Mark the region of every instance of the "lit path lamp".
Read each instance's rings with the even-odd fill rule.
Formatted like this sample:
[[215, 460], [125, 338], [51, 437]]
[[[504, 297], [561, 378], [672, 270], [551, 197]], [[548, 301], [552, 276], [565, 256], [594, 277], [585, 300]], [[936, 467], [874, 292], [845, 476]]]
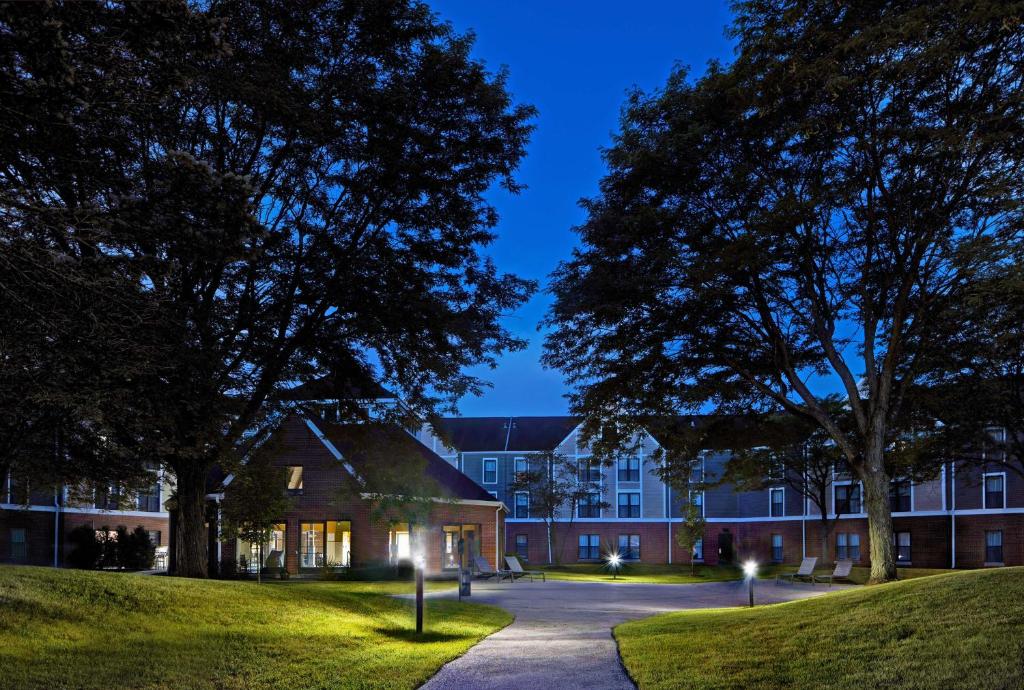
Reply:
[[421, 550], [417, 552], [414, 558], [416, 591], [416, 634], [422, 634], [423, 628], [424, 585], [425, 558]]
[[743, 565], [743, 571], [745, 576], [748, 581], [749, 604], [750, 608], [754, 606], [754, 581], [757, 571], [758, 564], [752, 560], [748, 560]]
[[608, 554], [606, 562], [608, 567], [613, 571], [613, 579], [617, 579], [617, 573], [622, 563], [622, 558], [616, 551]]

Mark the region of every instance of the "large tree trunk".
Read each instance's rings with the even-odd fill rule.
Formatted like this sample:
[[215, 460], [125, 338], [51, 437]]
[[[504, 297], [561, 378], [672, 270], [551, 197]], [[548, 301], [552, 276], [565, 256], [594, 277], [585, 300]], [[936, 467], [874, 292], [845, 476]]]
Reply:
[[882, 450], [880, 446], [867, 451], [861, 478], [864, 489], [864, 499], [868, 520], [871, 567], [869, 583], [880, 583], [896, 579], [896, 565], [892, 547], [893, 532], [891, 515], [889, 479], [882, 463]]
[[822, 563], [829, 563], [829, 540], [831, 531], [830, 528], [830, 522], [826, 514], [821, 521], [821, 550], [820, 554]]
[[204, 578], [208, 577], [208, 563], [206, 513], [206, 470], [194, 467], [175, 468], [176, 480], [177, 524], [175, 575], [183, 577]]

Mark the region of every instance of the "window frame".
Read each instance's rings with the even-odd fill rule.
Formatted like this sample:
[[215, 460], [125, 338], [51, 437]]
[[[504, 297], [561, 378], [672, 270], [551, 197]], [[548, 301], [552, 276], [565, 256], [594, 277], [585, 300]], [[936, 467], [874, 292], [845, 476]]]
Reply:
[[[771, 554], [773, 563], [782, 563], [784, 560], [784, 539], [782, 533], [771, 533]], [[776, 538], [778, 541], [778, 545], [776, 545]]]
[[[1004, 530], [1000, 529], [996, 530], [985, 530], [985, 550], [984, 565], [1001, 565], [1005, 564], [1004, 541], [1003, 536]], [[989, 545], [990, 535], [998, 535], [999, 541], [999, 545]], [[998, 560], [991, 558], [994, 553], [989, 550], [998, 548]]]
[[[863, 490], [862, 483], [858, 481], [842, 481], [833, 483], [833, 504], [832, 506], [834, 515], [859, 515], [863, 514]], [[850, 507], [850, 493], [853, 488], [856, 488], [857, 496], [857, 511], [849, 511], [841, 512], [838, 510], [839, 502], [837, 494], [840, 488], [845, 488], [848, 495], [845, 502], [848, 508]]]
[[[982, 474], [982, 508], [985, 510], [1005, 510], [1007, 498], [1007, 472], [987, 472]], [[988, 496], [989, 492], [987, 486], [989, 477], [996, 477], [997, 475], [1001, 480], [1001, 491], [1002, 505], [997, 507], [988, 505]]]
[[525, 474], [529, 472], [529, 464], [527, 458], [522, 456], [518, 456], [514, 458], [514, 473], [517, 477], [521, 474]]
[[[641, 479], [640, 469], [641, 465], [639, 456], [635, 455], [624, 456], [617, 459], [617, 482], [622, 483], [639, 483]], [[622, 464], [625, 463], [625, 468]]]
[[[593, 519], [602, 517], [601, 496], [600, 490], [586, 493], [585, 495], [588, 500], [586, 504], [581, 499], [576, 506], [578, 519]], [[592, 513], [596, 509], [596, 515], [590, 514], [583, 514], [583, 507], [588, 508], [588, 513]], [[596, 497], [596, 502], [591, 502], [590, 497]]]
[[[578, 535], [578, 547], [577, 560], [582, 561], [599, 561], [601, 557], [600, 552], [600, 535], [588, 533]], [[587, 549], [585, 557], [582, 549]], [[582, 543], [584, 539], [588, 542], [585, 545]]]
[[[530, 519], [530, 495], [529, 491], [515, 491], [513, 499], [513, 514], [515, 519]], [[520, 515], [520, 503], [519, 499], [521, 495], [526, 497], [525, 506], [525, 515]]]
[[[305, 474], [303, 465], [286, 465], [287, 477], [287, 493], [292, 496], [303, 495], [304, 489], [304, 482]], [[292, 480], [292, 474], [293, 470], [298, 470], [298, 474], [299, 484], [297, 488], [291, 488]]]
[[[641, 535], [637, 533], [618, 533], [617, 549], [622, 561], [637, 562], [641, 560]], [[626, 549], [624, 553], [622, 545], [624, 536], [626, 539]], [[634, 538], [636, 543], [635, 552], [633, 545]]]
[[[514, 550], [516, 554], [520, 559], [529, 562], [528, 553], [529, 543], [528, 534], [524, 533], [516, 533], [514, 539]], [[522, 543], [520, 543], [520, 539], [522, 539]]]
[[[481, 483], [485, 485], [494, 485], [498, 483], [498, 457], [486, 457], [482, 458], [482, 462], [481, 471], [482, 469]], [[489, 482], [487, 478], [488, 472], [488, 463], [493, 463], [493, 479]]]
[[[785, 517], [786, 513], [785, 498], [785, 487], [773, 487], [769, 489], [769, 517]], [[776, 515], [774, 497], [777, 493], [781, 493], [781, 502], [779, 500], [780, 512]]]
[[[631, 490], [627, 491], [618, 491], [616, 505], [617, 507], [616, 516], [621, 519], [638, 519], [642, 517], [642, 494], [638, 491]], [[628, 497], [625, 505], [622, 503], [623, 496]], [[631, 497], [636, 497], [635, 505]], [[626, 514], [623, 514], [623, 508], [626, 508]]]
[[[900, 513], [913, 512], [913, 483], [911, 479], [902, 478], [900, 479], [894, 479], [890, 481], [890, 512], [895, 513]], [[901, 510], [899, 504], [904, 496], [898, 493], [894, 495], [893, 491], [904, 484], [907, 489], [905, 497], [907, 501], [907, 506], [906, 510]]]
[[[898, 565], [903, 564], [908, 564], [912, 563], [912, 536], [910, 530], [893, 531], [893, 539], [894, 559]], [[907, 545], [900, 544], [900, 535], [906, 535], [907, 539]], [[904, 548], [906, 549], [906, 558], [900, 558]]]

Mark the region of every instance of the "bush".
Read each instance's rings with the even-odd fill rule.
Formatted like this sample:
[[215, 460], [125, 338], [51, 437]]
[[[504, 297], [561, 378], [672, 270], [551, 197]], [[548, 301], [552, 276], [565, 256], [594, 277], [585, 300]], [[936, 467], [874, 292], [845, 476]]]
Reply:
[[65, 563], [72, 568], [85, 569], [94, 569], [98, 567], [103, 553], [103, 545], [98, 541], [95, 531], [92, 526], [83, 524], [73, 529], [68, 535], [67, 541], [72, 546]]
[[155, 558], [155, 547], [150, 540], [148, 533], [142, 526], [138, 526], [130, 533], [123, 527], [118, 527], [116, 549], [118, 566], [124, 569], [135, 570], [144, 570], [152, 568]]

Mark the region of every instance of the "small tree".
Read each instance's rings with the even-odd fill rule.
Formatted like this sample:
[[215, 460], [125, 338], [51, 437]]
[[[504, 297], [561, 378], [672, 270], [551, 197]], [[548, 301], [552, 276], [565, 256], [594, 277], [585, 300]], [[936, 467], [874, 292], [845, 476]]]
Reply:
[[72, 548], [67, 557], [67, 563], [71, 568], [86, 569], [93, 569], [97, 568], [101, 558], [103, 549], [102, 544], [98, 541], [95, 529], [91, 525], [83, 524], [71, 530], [68, 535], [68, 541]]
[[240, 539], [258, 545], [259, 560], [257, 578], [260, 583], [263, 563], [263, 544], [269, 541], [273, 527], [290, 508], [291, 502], [287, 494], [287, 474], [285, 468], [274, 466], [271, 462], [273, 454], [268, 446], [264, 446], [253, 453], [247, 462], [237, 472], [221, 505], [222, 522], [221, 527], [222, 540]]
[[675, 533], [675, 539], [678, 545], [690, 553], [690, 566], [691, 574], [694, 574], [695, 546], [703, 539], [706, 523], [702, 505], [688, 498], [683, 506], [683, 514], [684, 522], [677, 527]]
[[568, 516], [564, 523], [566, 532], [570, 531], [580, 505], [593, 494], [598, 494], [598, 504], [590, 504], [602, 509], [609, 505], [600, 498], [601, 483], [593, 478], [590, 460], [574, 460], [553, 450], [532, 455], [527, 461], [527, 472], [517, 473], [511, 485], [513, 491], [528, 491], [531, 517], [540, 517], [544, 522], [548, 545], [548, 563], [560, 563], [562, 547], [556, 528], [561, 517]]

